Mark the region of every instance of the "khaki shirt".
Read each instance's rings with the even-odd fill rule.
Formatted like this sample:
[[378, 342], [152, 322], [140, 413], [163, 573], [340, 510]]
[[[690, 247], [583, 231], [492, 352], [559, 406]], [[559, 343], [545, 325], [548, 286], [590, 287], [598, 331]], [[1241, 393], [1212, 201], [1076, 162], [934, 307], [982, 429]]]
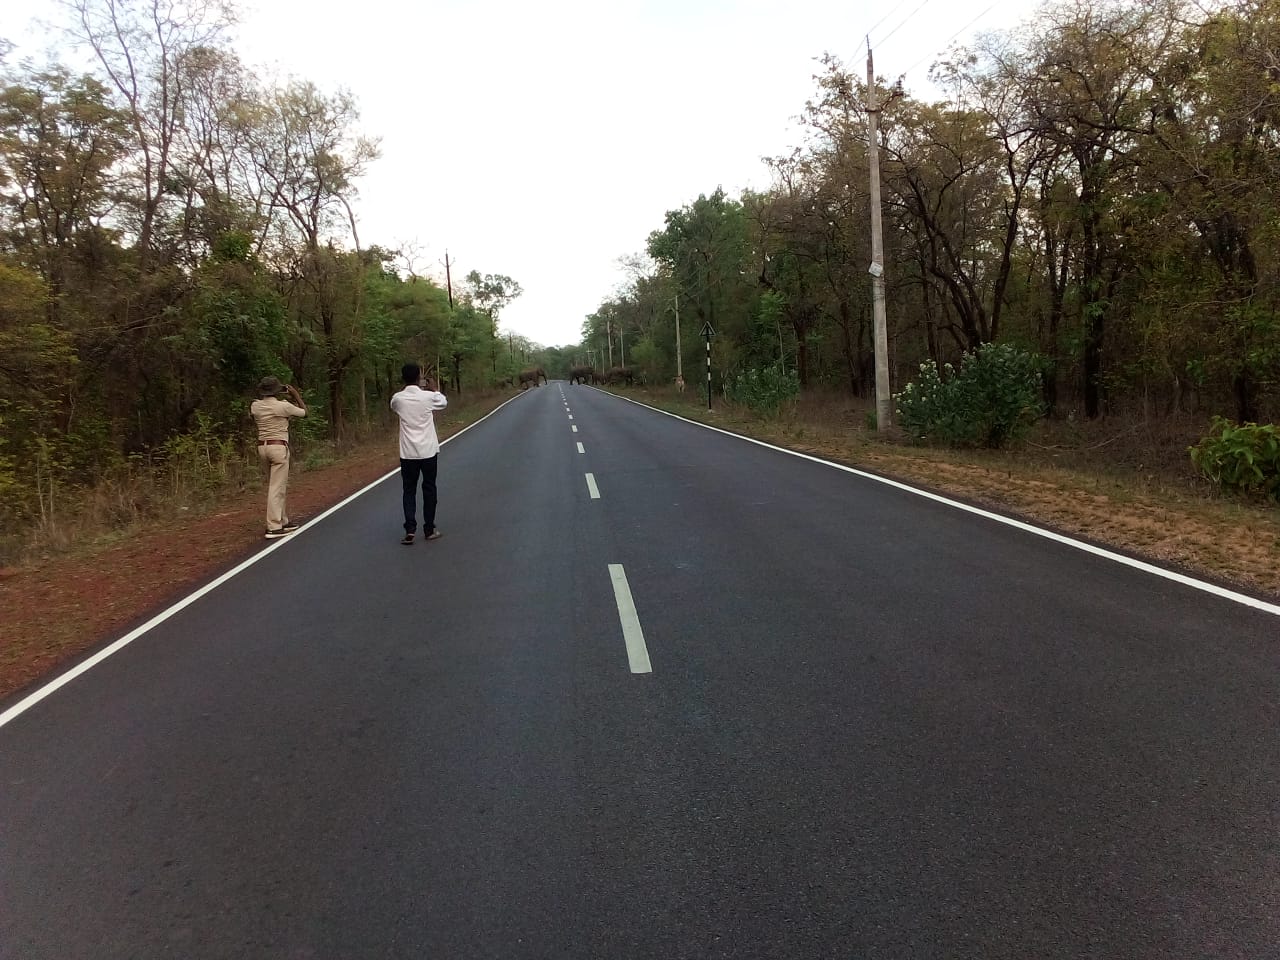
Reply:
[[277, 398], [265, 398], [252, 401], [250, 412], [257, 426], [259, 440], [289, 440], [289, 418], [305, 416], [305, 411], [291, 403]]

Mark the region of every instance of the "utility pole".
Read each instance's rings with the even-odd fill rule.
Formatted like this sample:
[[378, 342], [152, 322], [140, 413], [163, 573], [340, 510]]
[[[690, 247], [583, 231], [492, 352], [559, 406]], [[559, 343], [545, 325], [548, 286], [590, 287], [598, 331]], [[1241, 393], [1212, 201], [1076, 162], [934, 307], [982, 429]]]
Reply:
[[451, 280], [451, 266], [448, 252], [446, 249], [445, 262], [448, 298], [451, 311], [454, 307], [454, 301]]
[[676, 355], [677, 365], [677, 381], [683, 383], [682, 370], [682, 351], [680, 333], [679, 306], [678, 301], [678, 288], [674, 296], [675, 332]]
[[877, 104], [872, 49], [867, 37], [867, 95], [868, 153], [870, 172], [870, 191], [872, 262], [868, 270], [872, 277], [874, 346], [876, 378], [876, 418], [877, 432], [884, 433], [891, 425], [891, 407], [888, 357], [881, 202], [878, 148], [880, 106]]
[[[454, 308], [454, 300], [451, 279], [451, 262], [446, 248], [445, 258], [447, 293], [451, 313]], [[460, 397], [461, 391], [460, 359], [455, 354], [454, 359], [454, 388]], [[441, 377], [441, 382], [444, 382], [439, 369], [439, 359], [437, 365], [437, 375]]]

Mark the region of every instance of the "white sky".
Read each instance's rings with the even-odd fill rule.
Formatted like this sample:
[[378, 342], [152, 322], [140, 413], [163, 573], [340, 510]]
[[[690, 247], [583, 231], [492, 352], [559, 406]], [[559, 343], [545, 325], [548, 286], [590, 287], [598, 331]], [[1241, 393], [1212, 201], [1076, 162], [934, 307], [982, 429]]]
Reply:
[[[326, 90], [347, 88], [358, 98], [364, 133], [381, 138], [382, 155], [360, 186], [358, 213], [362, 244], [414, 244], [422, 252], [417, 270], [442, 277], [446, 247], [459, 278], [470, 270], [511, 275], [525, 291], [502, 315], [501, 326], [547, 346], [578, 342], [583, 319], [623, 282], [616, 258], [643, 250], [648, 233], [663, 225], [663, 214], [723, 185], [731, 193], [769, 184], [761, 157], [783, 153], [802, 139], [794, 119], [812, 92], [816, 60], [827, 50], [865, 71], [865, 36], [870, 29], [878, 74], [891, 78], [907, 70], [906, 88], [923, 96], [929, 63], [950, 44], [982, 31], [1008, 27], [1034, 12], [1036, 0], [891, 0], [875, 5], [821, 0], [372, 0], [245, 0], [236, 45], [243, 60], [277, 76], [310, 79]], [[40, 53], [17, 3], [0, 5], [0, 35], [19, 44], [15, 59]]]

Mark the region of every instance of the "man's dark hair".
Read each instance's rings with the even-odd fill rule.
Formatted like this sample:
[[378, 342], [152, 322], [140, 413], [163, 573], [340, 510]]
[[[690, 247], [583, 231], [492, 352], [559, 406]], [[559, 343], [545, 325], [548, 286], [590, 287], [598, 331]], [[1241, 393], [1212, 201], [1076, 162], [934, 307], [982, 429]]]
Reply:
[[405, 385], [417, 384], [421, 378], [421, 367], [416, 363], [405, 363], [402, 368], [402, 380]]

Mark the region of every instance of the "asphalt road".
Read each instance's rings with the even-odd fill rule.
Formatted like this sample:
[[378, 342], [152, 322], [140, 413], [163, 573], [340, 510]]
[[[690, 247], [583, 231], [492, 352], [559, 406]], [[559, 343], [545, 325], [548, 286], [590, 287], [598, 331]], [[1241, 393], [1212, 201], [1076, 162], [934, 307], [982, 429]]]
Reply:
[[[1280, 618], [856, 476], [697, 427], [585, 387], [554, 383], [528, 392], [443, 448], [438, 541], [401, 547], [396, 476], [291, 539], [0, 729], [0, 958], [22, 958], [1133, 958], [1280, 957]], [[610, 565], [620, 565], [643, 637], [624, 631]]]

